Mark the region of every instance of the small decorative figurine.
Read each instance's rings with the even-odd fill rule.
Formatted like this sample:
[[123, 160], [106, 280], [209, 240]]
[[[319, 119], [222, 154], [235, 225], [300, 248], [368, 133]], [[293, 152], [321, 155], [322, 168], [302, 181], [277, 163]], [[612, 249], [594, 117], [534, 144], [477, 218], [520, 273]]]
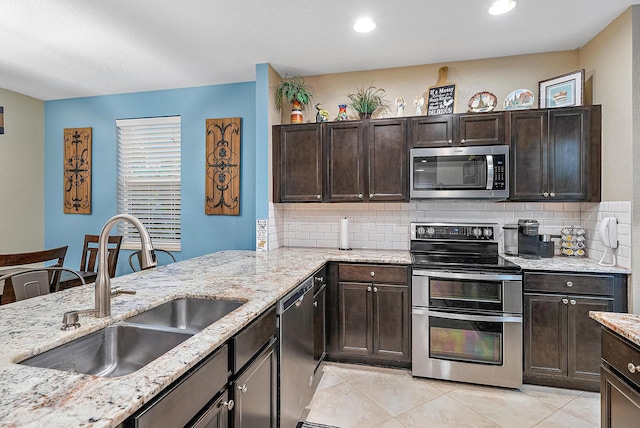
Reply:
[[315, 106], [317, 110], [316, 119], [316, 123], [324, 122], [328, 122], [329, 114], [327, 110], [322, 109], [322, 107], [320, 103], [315, 104]]
[[416, 96], [414, 100], [414, 105], [416, 108], [416, 114], [417, 116], [421, 116], [423, 113], [422, 114], [422, 109], [424, 105], [424, 99], [425, 98]]
[[346, 108], [347, 108], [346, 104], [340, 104], [339, 107], [339, 111], [337, 119], [339, 121], [346, 121], [348, 120]]
[[396, 105], [396, 115], [397, 117], [401, 117], [405, 115], [404, 114], [405, 101], [403, 97], [399, 97], [395, 99]]

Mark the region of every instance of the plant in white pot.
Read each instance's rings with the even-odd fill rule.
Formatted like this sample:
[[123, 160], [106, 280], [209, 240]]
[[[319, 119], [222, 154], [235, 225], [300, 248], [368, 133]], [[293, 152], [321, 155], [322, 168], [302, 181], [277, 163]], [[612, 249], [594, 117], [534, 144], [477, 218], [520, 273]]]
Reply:
[[299, 76], [294, 76], [290, 77], [286, 77], [279, 83], [275, 89], [275, 104], [278, 111], [282, 110], [286, 103], [292, 104], [291, 123], [303, 123], [302, 110], [309, 104], [311, 99], [314, 95], [314, 90], [312, 86], [305, 83], [303, 78]]

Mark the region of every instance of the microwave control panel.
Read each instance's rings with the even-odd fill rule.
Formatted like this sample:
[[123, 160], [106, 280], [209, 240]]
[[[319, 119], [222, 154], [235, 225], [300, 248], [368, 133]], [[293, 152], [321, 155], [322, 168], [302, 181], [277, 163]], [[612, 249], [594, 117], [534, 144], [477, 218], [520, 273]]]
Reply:
[[494, 161], [494, 171], [493, 190], [506, 190], [506, 180], [508, 179], [505, 165], [506, 165], [506, 155], [493, 155]]

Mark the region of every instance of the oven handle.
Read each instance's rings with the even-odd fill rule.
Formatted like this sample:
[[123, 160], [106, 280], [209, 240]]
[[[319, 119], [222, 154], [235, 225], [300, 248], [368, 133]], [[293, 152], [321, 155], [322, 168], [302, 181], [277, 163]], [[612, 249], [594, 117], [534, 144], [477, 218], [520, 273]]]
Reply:
[[522, 281], [522, 275], [494, 274], [480, 274], [468, 272], [461, 273], [461, 272], [434, 271], [418, 270], [414, 269], [411, 275], [418, 276], [424, 276], [442, 278], [458, 279], [477, 280], [500, 281]]
[[494, 170], [493, 155], [488, 155], [486, 156], [487, 168], [487, 181], [486, 190], [493, 190], [494, 178]]
[[416, 315], [424, 315], [447, 319], [470, 321], [492, 322], [513, 323], [522, 323], [522, 316], [489, 316], [481, 315], [461, 314], [433, 311], [416, 308], [413, 308], [412, 313]]

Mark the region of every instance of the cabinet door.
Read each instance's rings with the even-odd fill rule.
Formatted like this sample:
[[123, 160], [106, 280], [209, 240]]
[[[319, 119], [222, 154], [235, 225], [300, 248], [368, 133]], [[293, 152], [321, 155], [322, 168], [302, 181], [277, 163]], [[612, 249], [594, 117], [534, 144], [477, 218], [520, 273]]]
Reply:
[[465, 146], [480, 145], [497, 145], [504, 144], [504, 113], [486, 113], [484, 114], [466, 114], [456, 115], [458, 119], [458, 139], [461, 145]]
[[410, 119], [411, 134], [410, 135], [411, 147], [444, 147], [453, 145], [454, 132], [453, 129], [453, 115], [438, 115], [436, 116], [423, 116]]
[[363, 122], [355, 121], [328, 123], [326, 128], [327, 184], [326, 200], [331, 201], [360, 201], [365, 199], [365, 187], [364, 130]]
[[524, 293], [524, 374], [567, 377], [567, 304], [563, 303], [564, 296]]
[[281, 173], [276, 174], [279, 180], [280, 202], [322, 202], [322, 172], [323, 168], [322, 149], [322, 128], [320, 124], [302, 124], [303, 125], [280, 126], [279, 143], [274, 142], [275, 152], [273, 157], [279, 161], [275, 165]]
[[557, 111], [549, 110], [549, 182], [548, 191], [551, 199], [562, 200], [589, 200], [589, 182], [590, 162], [589, 139], [589, 108], [577, 108], [575, 109], [562, 109]]
[[339, 325], [339, 339], [338, 352], [345, 353], [367, 355], [371, 353], [372, 347], [372, 336], [371, 332], [372, 322], [372, 300], [371, 296], [372, 288], [371, 284], [366, 283], [344, 282], [339, 282], [339, 309], [338, 313]]
[[385, 285], [373, 283], [373, 290], [373, 354], [380, 357], [396, 360], [410, 361], [409, 309], [409, 293], [407, 285]]
[[612, 372], [607, 367], [603, 365], [601, 371], [601, 425], [602, 428], [624, 428], [637, 426], [640, 419], [640, 394]]
[[276, 399], [277, 363], [273, 344], [260, 354], [231, 385], [234, 391], [233, 426], [237, 428], [269, 427], [276, 428]]
[[192, 423], [188, 425], [191, 428], [227, 428], [229, 425], [229, 407], [233, 408], [233, 402], [229, 402], [228, 397], [228, 393], [226, 390], [219, 398], [209, 405], [209, 407]]
[[601, 333], [600, 324], [589, 317], [589, 311], [600, 311], [609, 312], [613, 311], [613, 299], [607, 298], [591, 298], [575, 296], [568, 296], [569, 301], [568, 310], [568, 376], [572, 378], [590, 380], [597, 382], [599, 378], [601, 349]]
[[539, 111], [515, 112], [509, 113], [509, 128], [511, 161], [510, 176], [510, 201], [530, 201], [545, 200], [543, 194], [548, 186], [547, 178], [548, 174], [548, 114], [546, 110]]
[[406, 119], [389, 119], [386, 120], [369, 121], [367, 142], [368, 148], [368, 200], [373, 201], [408, 201], [406, 130]]

